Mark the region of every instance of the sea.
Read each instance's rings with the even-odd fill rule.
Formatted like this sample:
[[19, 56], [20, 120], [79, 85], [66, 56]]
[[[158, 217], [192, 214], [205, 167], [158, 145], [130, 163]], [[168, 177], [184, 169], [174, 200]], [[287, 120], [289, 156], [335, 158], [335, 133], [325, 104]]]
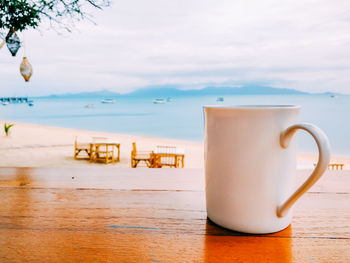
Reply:
[[[10, 121], [36, 124], [59, 127], [124, 134], [175, 139], [197, 142], [202, 142], [204, 134], [203, 105], [279, 105], [284, 104], [301, 106], [300, 121], [312, 123], [320, 127], [327, 135], [330, 141], [333, 155], [350, 157], [350, 95], [340, 95], [332, 96], [324, 94], [322, 95], [243, 95], [223, 96], [224, 101], [217, 101], [217, 96], [175, 97], [163, 104], [153, 104], [155, 98], [145, 97], [129, 97], [125, 96], [115, 97], [115, 103], [107, 104], [101, 103], [102, 97], [88, 97], [74, 98], [48, 97], [34, 98], [34, 106], [30, 107], [26, 104], [16, 104], [0, 105], [0, 119]], [[305, 153], [317, 153], [317, 147], [311, 136], [299, 131], [297, 137], [299, 151]], [[84, 107], [89, 104], [95, 105], [92, 107]]]

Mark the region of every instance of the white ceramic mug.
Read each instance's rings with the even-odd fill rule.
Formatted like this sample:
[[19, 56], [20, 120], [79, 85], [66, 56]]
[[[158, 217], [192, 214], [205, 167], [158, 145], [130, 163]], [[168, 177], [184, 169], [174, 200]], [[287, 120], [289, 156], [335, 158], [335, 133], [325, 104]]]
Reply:
[[[206, 202], [208, 218], [220, 226], [237, 231], [258, 234], [277, 232], [285, 228], [291, 223], [292, 215], [292, 206], [322, 175], [327, 168], [330, 158], [330, 149], [329, 142], [324, 132], [314, 125], [306, 123], [298, 124], [299, 106], [291, 106], [287, 105], [275, 106], [261, 105], [263, 106], [244, 106], [220, 107], [212, 106], [204, 107], [205, 121], [205, 164], [206, 186]], [[293, 135], [299, 128], [311, 134], [316, 141], [319, 151], [318, 164], [306, 182], [295, 191], [293, 185], [296, 168], [296, 141], [292, 140]]]

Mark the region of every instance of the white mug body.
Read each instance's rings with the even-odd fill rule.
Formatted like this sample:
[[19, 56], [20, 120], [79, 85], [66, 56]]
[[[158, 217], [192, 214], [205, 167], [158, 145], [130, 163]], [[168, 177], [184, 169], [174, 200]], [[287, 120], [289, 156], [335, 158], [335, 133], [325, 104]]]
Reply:
[[283, 217], [278, 217], [276, 212], [278, 206], [292, 194], [296, 167], [296, 143], [293, 139], [287, 149], [283, 149], [280, 144], [280, 137], [283, 130], [298, 122], [299, 106], [243, 106], [221, 107], [210, 106], [204, 107], [205, 121], [205, 167], [206, 189], [206, 205], [208, 218], [220, 226], [233, 230], [246, 233], [261, 234], [276, 232], [285, 228], [291, 223], [292, 209]]

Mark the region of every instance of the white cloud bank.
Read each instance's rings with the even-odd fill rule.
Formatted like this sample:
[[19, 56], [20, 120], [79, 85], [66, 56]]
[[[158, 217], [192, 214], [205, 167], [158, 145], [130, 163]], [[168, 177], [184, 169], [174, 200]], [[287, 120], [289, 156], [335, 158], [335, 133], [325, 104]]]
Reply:
[[20, 36], [25, 39], [27, 57], [34, 67], [34, 74], [30, 83], [25, 84], [19, 73], [19, 66], [24, 49], [20, 50], [16, 58], [12, 58], [8, 51], [4, 48], [0, 50], [1, 95], [18, 95], [29, 94], [33, 95], [100, 90], [105, 88], [123, 93], [149, 85], [178, 84], [184, 87], [203, 87], [208, 84], [227, 85], [238, 85], [246, 83], [252, 83], [291, 88], [313, 92], [331, 91], [335, 92], [350, 93], [350, 2], [345, 0], [306, 0], [302, 1], [254, 0], [233, 1], [229, 0], [120, 0], [114, 2], [112, 8], [106, 9], [102, 12], [94, 11], [96, 26], [88, 22], [78, 23], [77, 28], [72, 34], [65, 33], [62, 37], [41, 27], [41, 33], [37, 31], [28, 31]]

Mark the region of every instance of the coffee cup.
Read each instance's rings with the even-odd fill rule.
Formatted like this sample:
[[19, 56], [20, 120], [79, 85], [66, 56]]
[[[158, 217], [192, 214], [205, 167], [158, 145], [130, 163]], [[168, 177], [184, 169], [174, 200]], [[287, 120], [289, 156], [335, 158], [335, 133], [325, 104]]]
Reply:
[[[276, 232], [285, 228], [291, 223], [293, 205], [322, 175], [327, 168], [330, 158], [330, 146], [327, 137], [323, 131], [315, 125], [307, 123], [298, 123], [298, 118], [300, 107], [292, 105], [260, 105], [255, 106], [204, 106], [205, 124], [205, 158], [206, 204], [208, 218], [215, 223], [223, 227], [236, 231], [255, 234], [263, 234]], [[307, 180], [294, 191], [294, 182], [296, 170], [296, 140], [292, 138], [297, 130], [303, 130], [312, 135], [318, 147], [319, 157], [317, 165]]]

